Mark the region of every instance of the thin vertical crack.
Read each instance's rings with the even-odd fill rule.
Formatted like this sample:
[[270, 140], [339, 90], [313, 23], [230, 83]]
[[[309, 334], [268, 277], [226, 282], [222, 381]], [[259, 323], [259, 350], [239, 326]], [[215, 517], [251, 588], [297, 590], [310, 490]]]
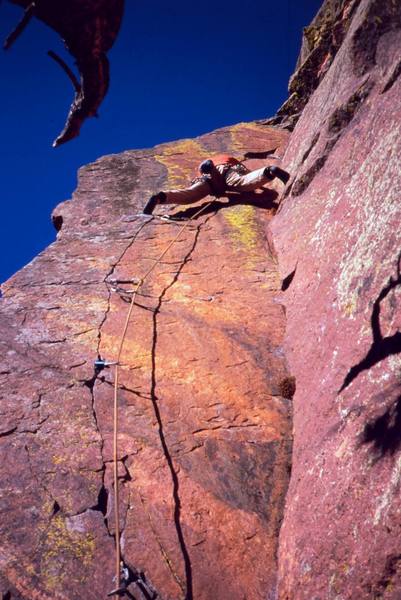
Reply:
[[[169, 289], [176, 283], [180, 274], [190, 258], [196, 246], [201, 229], [208, 219], [196, 227], [196, 233], [191, 247], [184, 258], [169, 285], [165, 287], [158, 298], [158, 302], [152, 317], [153, 323], [152, 352], [151, 399], [159, 430], [159, 437], [171, 476], [173, 487], [174, 513], [174, 521], [181, 552], [183, 557], [184, 563], [186, 582], [185, 586], [178, 581], [185, 596], [185, 600], [193, 600], [192, 568], [189, 554], [186, 545], [181, 523], [181, 502], [179, 494], [179, 482], [165, 437], [162, 419], [158, 405], [158, 399], [156, 393], [156, 359], [157, 337], [157, 316], [159, 312], [164, 298]], [[94, 508], [101, 511], [104, 517], [104, 522], [109, 535], [115, 539], [115, 535], [110, 532], [106, 516], [108, 499], [107, 491], [105, 485], [105, 462], [103, 454], [104, 441], [100, 431], [96, 410], [94, 387], [99, 374], [95, 372], [93, 377], [84, 383], [90, 389], [92, 400], [92, 409], [94, 421], [101, 440], [101, 455], [103, 463], [102, 476], [102, 484], [98, 496], [98, 503]], [[122, 553], [121, 558], [130, 575], [130, 582], [137, 584], [146, 598], [154, 598], [158, 596], [146, 580], [144, 574], [139, 572], [128, 563]], [[124, 250], [105, 276], [103, 281], [107, 287], [107, 279], [111, 277], [120, 262], [136, 240], [140, 232], [150, 221], [146, 221], [138, 229]], [[99, 359], [102, 334], [102, 329], [107, 319], [111, 306], [111, 290], [108, 289], [108, 301], [107, 308], [98, 328], [98, 337], [97, 354]], [[121, 536], [124, 532], [125, 526], [121, 530]]]
[[[103, 520], [108, 536], [112, 538], [116, 544], [116, 535], [110, 531], [107, 514], [108, 508], [109, 494], [105, 483], [106, 467], [106, 462], [104, 456], [104, 439], [100, 428], [96, 410], [95, 391], [95, 385], [100, 373], [95, 371], [93, 377], [85, 382], [91, 394], [91, 404], [94, 423], [100, 439], [100, 456], [102, 461], [101, 478], [101, 485], [98, 493], [97, 504], [90, 508], [100, 511], [103, 516]], [[145, 221], [137, 230], [118, 258], [105, 275], [103, 281], [106, 287], [108, 295], [107, 300], [107, 307], [98, 327], [97, 344], [97, 358], [100, 359], [100, 351], [102, 336], [102, 329], [106, 321], [111, 308], [111, 298], [112, 292], [107, 285], [107, 281], [113, 274], [115, 270], [125, 255], [135, 242], [139, 234], [142, 230], [150, 221]], [[154, 600], [159, 596], [146, 579], [145, 575], [126, 562], [121, 555], [122, 562], [128, 575], [125, 585], [127, 586], [131, 583], [135, 583], [141, 591], [146, 600]], [[127, 588], [126, 595], [129, 598], [135, 598]], [[124, 532], [125, 524], [121, 531], [122, 536]]]
[[[99, 374], [95, 371], [93, 377], [83, 383], [90, 390], [91, 398], [91, 405], [93, 418], [96, 430], [100, 439], [100, 454], [102, 461], [102, 474], [101, 485], [98, 494], [98, 501], [96, 506], [91, 508], [98, 508], [102, 513], [104, 518], [104, 522], [109, 536], [116, 537], [110, 531], [107, 516], [107, 508], [108, 494], [105, 482], [105, 473], [104, 444], [104, 439], [99, 424], [96, 410], [95, 393], [95, 385], [98, 378]], [[111, 267], [104, 277], [103, 282], [106, 286], [108, 294], [107, 303], [107, 307], [103, 317], [98, 327], [97, 357], [100, 358], [100, 352], [102, 329], [107, 319], [111, 305], [111, 296], [112, 292], [107, 288], [107, 280], [114, 272], [117, 266], [134, 243], [142, 229], [147, 225], [148, 221], [142, 224], [137, 230], [116, 261]]]
[[157, 321], [163, 300], [168, 291], [177, 281], [181, 273], [195, 249], [200, 233], [202, 226], [212, 217], [210, 217], [196, 227], [196, 234], [190, 249], [187, 253], [172, 280], [163, 290], [160, 295], [152, 316], [153, 326], [153, 331], [151, 353], [151, 385], [150, 394], [153, 407], [158, 426], [158, 431], [161, 444], [166, 461], [170, 472], [172, 483], [172, 492], [174, 504], [174, 521], [180, 548], [184, 563], [185, 576], [186, 582], [185, 596], [185, 600], [193, 600], [193, 579], [191, 559], [187, 548], [181, 522], [181, 501], [179, 493], [179, 481], [165, 436], [163, 422], [158, 404], [159, 399], [156, 392], [157, 387], [156, 366], [156, 359], [158, 338]]

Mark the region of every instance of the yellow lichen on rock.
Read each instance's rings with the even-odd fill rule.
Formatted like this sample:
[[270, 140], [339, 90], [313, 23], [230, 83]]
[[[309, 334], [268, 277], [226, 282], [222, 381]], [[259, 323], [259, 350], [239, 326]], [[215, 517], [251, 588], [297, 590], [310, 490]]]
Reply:
[[177, 142], [168, 146], [168, 151], [155, 155], [155, 159], [166, 167], [168, 171], [168, 177], [165, 185], [169, 188], [179, 187], [183, 185], [187, 185], [188, 181], [195, 176], [196, 166], [203, 160], [208, 157], [210, 153], [202, 147], [200, 143], [195, 140], [188, 139]]
[[253, 250], [257, 247], [258, 241], [256, 222], [254, 216], [254, 209], [250, 206], [244, 205], [242, 206], [237, 206], [226, 210], [224, 214], [226, 220], [231, 227], [230, 238], [236, 243], [240, 245], [249, 252]]
[[82, 533], [71, 529], [67, 526], [66, 519], [60, 515], [56, 515], [52, 520], [44, 542], [44, 550], [41, 563], [41, 571], [48, 590], [62, 589], [66, 589], [66, 583], [65, 579], [71, 580], [77, 577], [72, 571], [68, 571], [64, 568], [65, 562], [70, 560], [74, 561], [76, 560], [84, 566], [89, 567], [94, 560], [95, 550], [95, 540], [91, 533]]

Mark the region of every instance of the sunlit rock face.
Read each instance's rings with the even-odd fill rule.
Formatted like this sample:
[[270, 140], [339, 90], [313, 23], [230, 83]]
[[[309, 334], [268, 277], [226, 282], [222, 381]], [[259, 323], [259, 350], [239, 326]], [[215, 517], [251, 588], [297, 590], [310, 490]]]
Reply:
[[287, 312], [286, 352], [292, 374], [296, 377], [297, 389], [294, 399], [294, 441], [292, 474], [280, 540], [280, 599], [395, 599], [401, 597], [401, 557], [399, 548], [401, 453], [401, 369], [400, 176], [401, 56], [400, 2], [365, 1], [339, 4], [353, 15], [347, 33], [326, 74], [308, 100], [292, 136], [283, 161], [292, 175], [281, 207], [271, 226], [282, 278], [292, 275], [284, 300]]
[[[401, 563], [399, 546], [401, 458], [401, 328], [400, 141], [401, 8], [399, 0], [327, 0], [305, 34], [288, 101], [270, 121], [237, 125], [197, 138], [102, 158], [81, 170], [74, 198], [53, 210], [58, 240], [3, 286], [0, 329], [2, 346], [0, 447], [1, 451], [0, 592], [10, 599], [98, 599], [114, 588], [114, 495], [112, 479], [113, 366], [95, 373], [94, 360], [99, 356], [113, 362], [116, 358], [133, 288], [177, 235], [177, 241], [145, 281], [135, 303], [120, 361], [118, 458], [122, 558], [129, 574], [129, 591], [132, 597], [197, 600], [398, 600], [401, 596]], [[237, 157], [274, 149], [291, 176], [286, 188], [278, 181], [269, 191], [217, 199], [209, 197], [193, 207], [157, 207], [154, 220], [137, 214], [154, 191], [187, 185], [201, 160], [224, 151]], [[193, 221], [165, 221], [158, 217], [167, 213]], [[263, 160], [249, 160], [249, 168], [262, 166]]]
[[[281, 284], [268, 230], [284, 184], [278, 182], [271, 191], [219, 199], [209, 197], [194, 207], [156, 209], [157, 215], [166, 212], [194, 218], [142, 287], [132, 314], [120, 363], [119, 422], [120, 527], [123, 559], [131, 574], [130, 593], [139, 598], [258, 599], [275, 596], [278, 536], [289, 475], [291, 439], [291, 402], [286, 391], [290, 377], [283, 349], [285, 314], [278, 294]], [[4, 388], [0, 444], [2, 453], [1, 590], [15, 598], [102, 598], [114, 587], [114, 497], [112, 480], [113, 366], [95, 374], [94, 361], [99, 355], [110, 361], [116, 358], [135, 278], [141, 278], [183, 226], [181, 221], [142, 218], [138, 214], [151, 193], [167, 187], [187, 185], [202, 158], [225, 151], [240, 157], [247, 151], [275, 150], [282, 156], [288, 140], [288, 132], [253, 123], [232, 127], [198, 138], [102, 158], [82, 169], [73, 199], [58, 206], [53, 215], [58, 240], [3, 286], [2, 311], [2, 346]], [[249, 167], [257, 167], [267, 161], [250, 160]]]

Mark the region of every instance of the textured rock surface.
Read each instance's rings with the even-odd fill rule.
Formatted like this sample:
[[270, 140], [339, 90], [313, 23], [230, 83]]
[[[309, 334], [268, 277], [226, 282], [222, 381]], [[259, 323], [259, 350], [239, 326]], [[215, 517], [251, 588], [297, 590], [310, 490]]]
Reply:
[[[277, 541], [289, 471], [291, 434], [290, 401], [282, 396], [288, 374], [283, 350], [284, 312], [276, 297], [280, 284], [276, 263], [269, 246], [267, 231], [278, 195], [274, 190], [263, 193], [216, 201], [190, 225], [142, 289], [128, 332], [120, 373], [120, 458], [122, 547], [124, 560], [139, 581], [130, 587], [136, 598], [261, 599], [275, 594]], [[81, 170], [74, 199], [55, 208], [53, 219], [59, 230], [57, 241], [4, 285], [2, 301], [2, 393], [0, 445], [4, 461], [1, 470], [1, 592], [15, 598], [101, 598], [114, 587], [113, 498], [111, 475], [113, 371], [108, 368], [95, 377], [93, 363], [98, 354], [112, 361], [116, 354], [128, 305], [131, 278], [141, 276], [176, 233], [181, 224], [140, 218], [136, 214], [151, 192], [167, 185], [185, 185], [199, 161], [212, 152], [229, 151], [240, 156], [247, 150], [285, 149], [288, 133], [262, 125], [239, 125], [200, 138], [160, 146], [154, 149], [105, 157]]]
[[279, 124], [292, 130], [300, 116], [311, 95], [323, 80], [335, 56], [343, 41], [352, 20], [353, 15], [361, 0], [325, 0], [311, 24], [303, 30], [302, 45], [295, 71], [289, 82], [289, 97], [279, 109], [276, 115], [264, 122], [268, 124]]
[[401, 91], [400, 87], [401, 2], [359, 1], [346, 37], [323, 81], [312, 95], [292, 135], [283, 163], [294, 174], [272, 228], [282, 276], [294, 275], [284, 297], [287, 310], [286, 352], [298, 385], [294, 401], [294, 445], [292, 474], [280, 544], [281, 599], [397, 599], [401, 597], [400, 511], [401, 447], [401, 331], [400, 219]]
[[[2, 386], [0, 448], [4, 459], [1, 466], [0, 591], [8, 598], [99, 598], [113, 587], [113, 498], [111, 478], [112, 369], [94, 375], [93, 359], [98, 355], [114, 360], [133, 285], [176, 233], [180, 224], [158, 220], [143, 221], [135, 214], [153, 191], [186, 183], [198, 162], [212, 152], [253, 152], [278, 148], [291, 177], [274, 218], [278, 197], [274, 192], [214, 202], [188, 228], [143, 289], [130, 326], [121, 368], [119, 458], [123, 558], [137, 582], [129, 587], [135, 597], [172, 599], [397, 600], [401, 597], [400, 511], [401, 455], [401, 247], [400, 220], [401, 8], [399, 0], [327, 0], [306, 34], [298, 68], [292, 80], [294, 94], [276, 120], [286, 127], [296, 126], [292, 134], [261, 124], [243, 124], [199, 138], [104, 158], [82, 169], [74, 199], [55, 208], [53, 219], [59, 232], [57, 241], [6, 284], [1, 302]], [[292, 471], [281, 528], [288, 476], [292, 403], [286, 397], [293, 393], [295, 381]], [[194, 209], [172, 211], [192, 216]]]
[[63, 130], [54, 143], [55, 146], [68, 141], [78, 135], [83, 122], [86, 118], [95, 116], [100, 105], [107, 91], [109, 83], [109, 64], [106, 54], [112, 46], [120, 28], [124, 5], [124, 0], [59, 0], [55, 2], [51, 0], [41, 0], [35, 3], [30, 0], [8, 0], [12, 3], [25, 8], [25, 16], [33, 15], [57, 32], [74, 58], [81, 77], [80, 83], [76, 82], [78, 87]]

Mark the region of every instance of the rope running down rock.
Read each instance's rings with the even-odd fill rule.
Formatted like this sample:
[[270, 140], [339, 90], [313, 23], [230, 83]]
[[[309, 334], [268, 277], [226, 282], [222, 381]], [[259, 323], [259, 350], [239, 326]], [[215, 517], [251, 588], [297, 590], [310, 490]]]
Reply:
[[133, 291], [131, 300], [120, 341], [116, 359], [114, 378], [113, 426], [113, 466], [115, 517], [115, 536], [116, 558], [115, 562], [116, 574], [116, 582], [117, 586], [115, 591], [108, 595], [120, 594], [124, 592], [121, 586], [121, 546], [120, 542], [119, 511], [118, 465], [118, 397], [119, 365], [135, 301], [140, 288], [171, 248], [178, 240], [181, 235], [191, 222], [202, 213], [211, 205], [213, 201], [209, 201], [190, 217], [180, 229], [177, 234], [168, 244], [161, 254], [136, 285]]

